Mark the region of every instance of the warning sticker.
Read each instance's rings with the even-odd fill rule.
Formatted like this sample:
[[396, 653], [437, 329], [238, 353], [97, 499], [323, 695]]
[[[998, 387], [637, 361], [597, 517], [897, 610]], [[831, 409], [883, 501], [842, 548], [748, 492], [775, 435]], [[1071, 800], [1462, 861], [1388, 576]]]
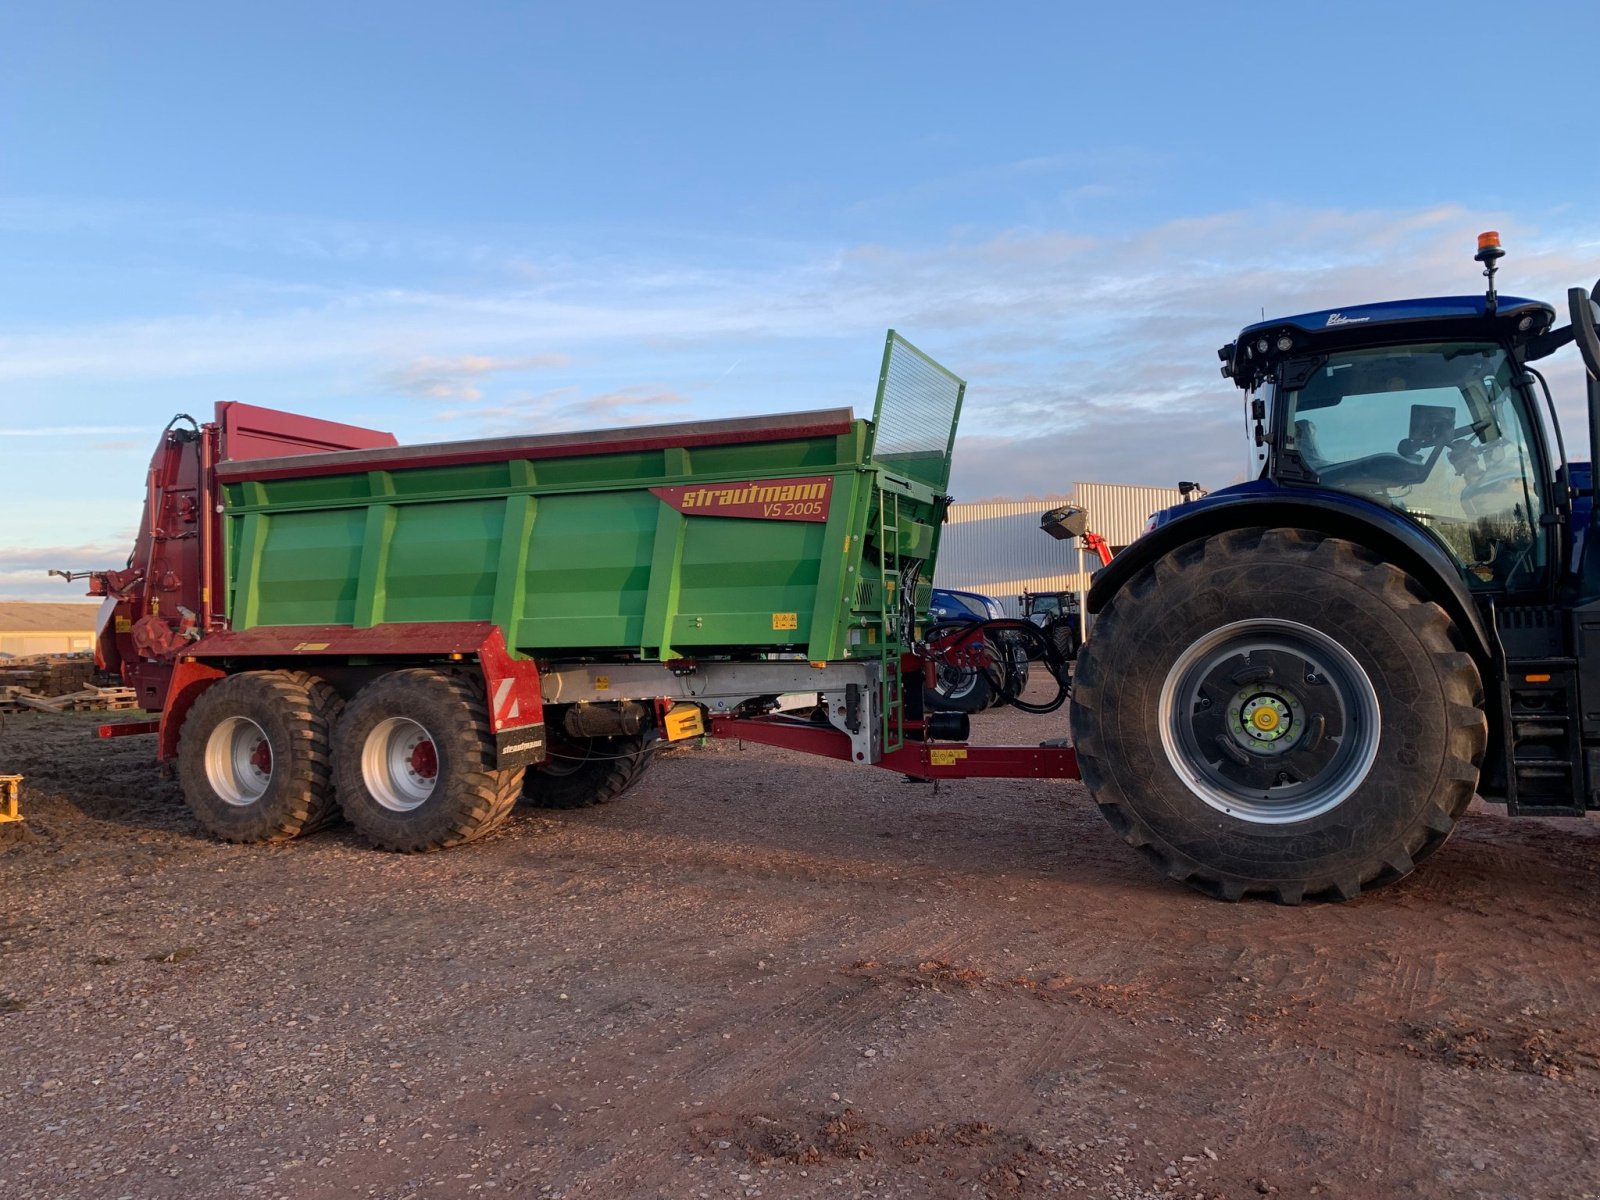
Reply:
[[968, 752], [964, 749], [942, 748], [931, 748], [929, 752], [929, 763], [933, 766], [951, 766], [968, 757]]
[[788, 612], [786, 613], [774, 613], [772, 619], [772, 630], [798, 630], [798, 613]]

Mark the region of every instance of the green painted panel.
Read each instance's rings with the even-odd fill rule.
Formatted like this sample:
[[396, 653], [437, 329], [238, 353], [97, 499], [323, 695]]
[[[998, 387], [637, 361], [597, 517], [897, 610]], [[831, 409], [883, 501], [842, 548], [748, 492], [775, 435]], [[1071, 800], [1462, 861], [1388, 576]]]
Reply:
[[[926, 483], [871, 461], [869, 423], [854, 421], [843, 434], [836, 417], [832, 434], [798, 437], [787, 427], [776, 441], [709, 441], [707, 424], [691, 427], [687, 445], [543, 458], [514, 444], [493, 460], [455, 465], [383, 459], [381, 468], [351, 463], [348, 471], [293, 478], [236, 479], [225, 486], [230, 613], [236, 626], [492, 621], [504, 628], [512, 650], [528, 655], [669, 658], [690, 655], [802, 652], [815, 659], [875, 653], [897, 625], [894, 580], [930, 576], [945, 501]], [[824, 522], [705, 514], [695, 509], [720, 485], [734, 493], [750, 481], [812, 479], [830, 477], [833, 497]], [[697, 499], [674, 497], [682, 512], [649, 489], [689, 486]]]
[[[346, 624], [353, 623], [367, 515], [365, 507], [300, 512], [263, 518], [258, 551], [253, 555], [241, 553], [239, 567], [244, 574], [235, 590], [248, 589], [253, 593], [235, 620], [237, 628], [257, 625]], [[254, 559], [253, 578], [248, 560]]]
[[488, 620], [492, 615], [505, 508], [503, 500], [464, 500], [460, 501], [396, 505], [384, 583], [385, 597], [384, 620], [401, 622]]

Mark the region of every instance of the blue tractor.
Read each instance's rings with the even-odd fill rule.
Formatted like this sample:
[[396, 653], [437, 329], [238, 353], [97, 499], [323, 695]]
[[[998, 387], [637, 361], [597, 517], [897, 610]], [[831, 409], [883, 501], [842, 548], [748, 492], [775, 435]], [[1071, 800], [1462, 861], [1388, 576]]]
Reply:
[[[975, 643], [973, 662], [961, 663], [942, 656], [936, 660], [932, 684], [924, 689], [924, 706], [930, 710], [975, 713], [1017, 697], [1027, 683], [1029, 672], [1028, 646], [1015, 633], [998, 630]], [[1003, 606], [991, 596], [965, 590], [932, 588], [928, 626], [932, 633], [1007, 619]]]
[[[1581, 287], [1569, 290], [1565, 326], [1547, 303], [1495, 294], [1498, 234], [1482, 235], [1477, 256], [1488, 280], [1486, 294], [1372, 304], [1257, 322], [1219, 351], [1223, 374], [1244, 391], [1255, 479], [1157, 515], [1150, 530], [1096, 575], [1087, 603], [1098, 618], [1078, 664], [1070, 716], [1083, 777], [1108, 821], [1163, 872], [1227, 900], [1262, 894], [1290, 904], [1309, 896], [1345, 899], [1404, 876], [1443, 844], [1476, 792], [1514, 815], [1581, 815], [1600, 806], [1600, 553], [1591, 465], [1600, 459], [1600, 308]], [[1535, 363], [1574, 342], [1586, 367], [1590, 463], [1567, 463], [1550, 392]]]

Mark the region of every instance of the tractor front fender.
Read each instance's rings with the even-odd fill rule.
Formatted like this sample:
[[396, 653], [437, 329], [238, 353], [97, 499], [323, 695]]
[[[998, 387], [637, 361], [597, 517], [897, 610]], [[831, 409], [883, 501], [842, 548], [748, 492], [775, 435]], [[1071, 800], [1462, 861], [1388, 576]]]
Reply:
[[1238, 528], [1297, 528], [1361, 544], [1410, 575], [1451, 618], [1479, 667], [1493, 708], [1497, 691], [1490, 683], [1500, 677], [1502, 657], [1499, 644], [1449, 556], [1425, 531], [1387, 508], [1343, 493], [1290, 490], [1260, 482], [1227, 489], [1156, 515], [1158, 523], [1095, 574], [1087, 599], [1090, 613], [1099, 613], [1134, 576], [1181, 545]]
[[1428, 534], [1390, 509], [1341, 493], [1289, 490], [1258, 480], [1156, 514], [1156, 525], [1095, 574], [1086, 600], [1090, 613], [1099, 613], [1128, 582], [1153, 563], [1185, 544], [1239, 528], [1297, 528], [1361, 544], [1411, 576], [1450, 617], [1477, 666], [1484, 685], [1483, 707], [1489, 722], [1487, 750], [1481, 769], [1480, 792], [1498, 795], [1503, 785], [1506, 729], [1501, 682], [1505, 676], [1504, 654], [1497, 635], [1467, 588], [1454, 561]]

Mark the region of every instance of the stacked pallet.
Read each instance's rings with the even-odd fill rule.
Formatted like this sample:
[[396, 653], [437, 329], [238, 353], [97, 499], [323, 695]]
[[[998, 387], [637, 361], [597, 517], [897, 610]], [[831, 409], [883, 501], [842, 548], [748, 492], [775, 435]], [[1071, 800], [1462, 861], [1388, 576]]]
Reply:
[[91, 655], [83, 654], [63, 654], [0, 660], [0, 688], [22, 688], [38, 696], [49, 697], [63, 696], [88, 688], [95, 671], [95, 664]]
[[27, 688], [0, 683], [0, 711], [15, 711], [32, 710], [50, 712], [79, 711], [128, 711], [138, 707], [136, 690], [128, 687], [97, 687], [92, 685], [64, 695], [44, 696]]

